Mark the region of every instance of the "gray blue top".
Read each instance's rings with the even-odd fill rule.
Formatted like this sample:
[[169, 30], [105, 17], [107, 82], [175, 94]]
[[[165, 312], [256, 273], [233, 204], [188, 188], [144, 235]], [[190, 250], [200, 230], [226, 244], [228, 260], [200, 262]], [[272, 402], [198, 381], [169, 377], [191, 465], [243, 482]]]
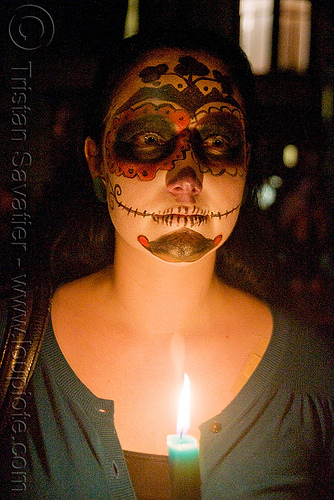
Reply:
[[[201, 426], [200, 460], [203, 500], [266, 500], [334, 499], [334, 351], [331, 340], [299, 327], [279, 313], [274, 313], [274, 330], [267, 351], [250, 379], [232, 402], [223, 412]], [[27, 428], [11, 434], [12, 443], [18, 445], [9, 450], [8, 461], [3, 469], [12, 495], [0, 498], [16, 498], [12, 491], [21, 489], [23, 481], [27, 488], [26, 493], [19, 492], [17, 498], [86, 500], [131, 499], [135, 497], [113, 421], [114, 402], [97, 398], [81, 383], [64, 358], [55, 338], [50, 322], [28, 394], [24, 395], [27, 416], [14, 416], [13, 420], [24, 420]], [[220, 432], [213, 432], [209, 429], [214, 421], [222, 425]], [[166, 497], [157, 490], [155, 500]]]
[[[218, 416], [201, 426], [201, 473], [203, 484], [202, 499], [246, 500], [261, 499], [279, 500], [334, 499], [334, 352], [332, 340], [301, 328], [278, 313], [274, 313], [274, 330], [269, 346], [256, 370], [231, 404]], [[210, 424], [217, 420], [223, 429], [217, 433], [210, 432]]]

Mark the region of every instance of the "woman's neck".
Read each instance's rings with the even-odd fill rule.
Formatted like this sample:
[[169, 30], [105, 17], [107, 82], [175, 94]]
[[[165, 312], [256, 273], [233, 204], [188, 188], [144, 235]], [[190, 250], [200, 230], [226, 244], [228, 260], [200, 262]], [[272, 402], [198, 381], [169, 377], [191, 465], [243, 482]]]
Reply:
[[114, 264], [111, 274], [111, 278], [113, 298], [127, 316], [132, 325], [142, 324], [147, 332], [167, 331], [171, 328], [185, 330], [195, 322], [209, 304], [216, 282], [214, 276], [215, 253], [211, 253], [197, 262], [186, 264], [172, 264], [155, 257], [147, 252], [133, 248], [119, 237], [116, 244]]

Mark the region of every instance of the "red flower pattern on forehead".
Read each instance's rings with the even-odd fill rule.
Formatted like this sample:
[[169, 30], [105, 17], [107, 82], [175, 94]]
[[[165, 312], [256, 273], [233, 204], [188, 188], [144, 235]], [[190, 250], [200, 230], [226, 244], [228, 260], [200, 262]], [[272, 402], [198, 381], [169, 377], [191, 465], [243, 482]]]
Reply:
[[173, 122], [176, 126], [176, 130], [178, 133], [187, 127], [189, 123], [190, 119], [187, 113], [183, 109], [176, 110], [169, 104], [158, 106], [154, 105], [150, 103], [146, 103], [134, 109], [128, 109], [123, 112], [118, 116], [114, 118], [112, 123], [111, 128], [116, 131], [120, 126], [143, 115], [154, 114], [160, 115], [166, 117]]
[[[133, 178], [137, 176], [139, 179], [148, 181], [154, 178], [158, 170], [170, 170], [174, 168], [174, 161], [182, 158], [185, 150], [189, 149], [188, 138], [190, 133], [185, 129], [188, 127], [190, 119], [187, 113], [183, 109], [176, 110], [170, 105], [156, 106], [150, 103], [146, 103], [137, 108], [125, 110], [118, 116], [113, 119], [110, 130], [108, 131], [105, 142], [106, 156], [107, 165], [109, 172], [119, 176], [123, 175], [129, 178]], [[156, 114], [165, 117], [174, 123], [176, 132], [178, 136], [175, 150], [169, 157], [155, 163], [142, 163], [121, 160], [114, 157], [113, 150], [113, 144], [119, 127], [139, 117], [150, 114]]]

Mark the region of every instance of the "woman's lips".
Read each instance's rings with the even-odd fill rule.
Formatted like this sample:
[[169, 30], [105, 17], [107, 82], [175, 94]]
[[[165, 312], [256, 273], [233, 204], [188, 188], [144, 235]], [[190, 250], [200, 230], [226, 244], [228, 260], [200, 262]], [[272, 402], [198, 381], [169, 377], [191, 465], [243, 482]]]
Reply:
[[155, 240], [149, 241], [147, 237], [143, 235], [138, 236], [139, 243], [150, 252], [163, 260], [170, 262], [194, 262], [203, 256], [218, 245], [222, 239], [222, 235], [216, 236], [213, 240], [205, 237], [199, 233], [187, 228], [182, 228], [166, 235], [162, 236]]

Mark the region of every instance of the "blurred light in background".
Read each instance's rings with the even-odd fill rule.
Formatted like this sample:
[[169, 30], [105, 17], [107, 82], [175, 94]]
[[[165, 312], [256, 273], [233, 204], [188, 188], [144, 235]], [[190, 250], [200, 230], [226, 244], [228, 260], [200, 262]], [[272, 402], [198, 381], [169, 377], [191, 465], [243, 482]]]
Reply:
[[322, 92], [321, 103], [321, 110], [322, 118], [327, 121], [328, 120], [329, 121], [333, 118], [334, 104], [333, 87], [329, 85], [328, 85], [323, 88]]
[[268, 208], [275, 202], [277, 194], [276, 189], [271, 186], [268, 182], [265, 182], [258, 191], [257, 196], [259, 206], [262, 210], [266, 210]]
[[260, 208], [263, 210], [265, 210], [271, 206], [276, 200], [277, 194], [277, 190], [282, 186], [283, 182], [282, 178], [276, 175], [273, 175], [262, 185], [257, 194], [258, 203]]
[[267, 73], [270, 69], [271, 63], [272, 41], [273, 14], [274, 0], [240, 0], [240, 44], [250, 60], [252, 67], [254, 73], [259, 74]]
[[124, 38], [127, 38], [134, 35], [138, 32], [139, 26], [139, 0], [128, 0], [128, 6], [125, 23], [124, 34]]
[[[284, 70], [303, 71], [307, 70], [309, 64], [311, 28], [311, 2], [307, 0], [279, 0], [279, 10], [274, 8], [277, 0], [240, 0], [240, 44], [250, 60], [254, 74], [264, 74], [271, 70], [272, 62], [272, 47], [273, 39], [278, 40], [277, 53], [277, 67]], [[278, 37], [274, 36], [273, 29], [274, 23], [278, 28]]]
[[285, 146], [283, 150], [283, 162], [286, 167], [291, 168], [295, 167], [297, 165], [298, 161], [298, 148], [294, 145], [290, 144], [286, 146]]
[[270, 177], [268, 181], [269, 184], [272, 188], [277, 189], [281, 187], [283, 183], [283, 179], [280, 176], [274, 175]]
[[304, 71], [308, 68], [309, 62], [310, 47], [311, 27], [311, 2], [307, 0], [280, 0], [279, 29], [278, 56], [278, 65], [281, 69], [290, 70]]

